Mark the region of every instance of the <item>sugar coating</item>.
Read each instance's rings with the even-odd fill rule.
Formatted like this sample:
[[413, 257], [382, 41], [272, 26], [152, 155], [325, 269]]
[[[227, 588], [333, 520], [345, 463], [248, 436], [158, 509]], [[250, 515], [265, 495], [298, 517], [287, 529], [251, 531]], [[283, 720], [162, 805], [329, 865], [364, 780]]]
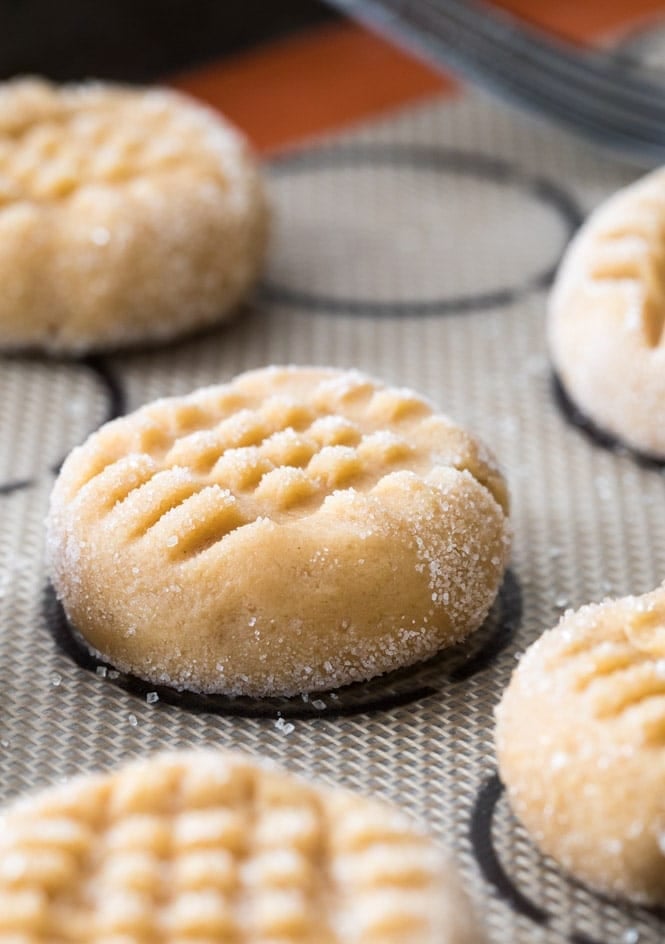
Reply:
[[665, 170], [659, 169], [614, 195], [589, 218], [569, 247], [556, 280], [549, 305], [548, 334], [551, 357], [564, 387], [583, 413], [601, 427], [634, 448], [665, 458], [665, 347], [663, 329], [665, 322]]
[[257, 168], [241, 135], [220, 116], [177, 93], [161, 89], [141, 90], [98, 83], [58, 86], [32, 78], [0, 84], [0, 346], [7, 348], [37, 347], [50, 352], [73, 352], [167, 338], [225, 317], [253, 284], [264, 254], [267, 218], [265, 198]]
[[579, 880], [607, 894], [647, 904], [665, 903], [665, 597], [665, 585], [648, 594], [607, 601], [565, 613], [558, 627], [544, 634], [524, 655], [497, 710], [496, 744], [500, 770], [512, 807], [540, 848]]
[[197, 691], [237, 694], [290, 694], [329, 689], [423, 659], [467, 636], [481, 625], [499, 588], [509, 551], [506, 489], [497, 467], [475, 440], [411, 391], [397, 391], [356, 372], [291, 367], [252, 371], [226, 385], [204, 389], [186, 397], [158, 401], [102, 428], [67, 458], [53, 491], [47, 529], [52, 580], [70, 618], [92, 648], [121, 668], [154, 682]]
[[0, 941], [43, 944], [59, 941], [81, 944], [203, 944], [419, 944], [482, 944], [483, 939], [452, 866], [426, 835], [396, 809], [340, 791], [320, 789], [278, 770], [263, 768], [241, 755], [204, 751], [158, 755], [107, 774], [85, 776], [13, 804], [0, 815]]

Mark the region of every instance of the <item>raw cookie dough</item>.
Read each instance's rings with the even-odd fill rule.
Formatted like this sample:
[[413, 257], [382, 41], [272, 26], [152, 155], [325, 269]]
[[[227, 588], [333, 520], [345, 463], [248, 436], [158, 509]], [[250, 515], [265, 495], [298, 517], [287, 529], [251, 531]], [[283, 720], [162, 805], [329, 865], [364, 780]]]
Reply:
[[202, 692], [259, 695], [325, 690], [425, 659], [443, 647], [459, 642], [482, 624], [501, 584], [509, 548], [506, 487], [489, 453], [473, 438], [412, 391], [387, 387], [357, 372], [294, 367], [261, 369], [184, 397], [160, 400], [102, 428], [67, 458], [52, 495], [48, 539], [53, 583], [70, 619], [91, 646], [116, 666], [150, 681]]
[[580, 881], [607, 894], [647, 904], [665, 904], [665, 628], [665, 590], [663, 586], [649, 594], [590, 605], [566, 613], [557, 628], [545, 633], [524, 655], [497, 710], [496, 742], [500, 773], [513, 809], [539, 847]]
[[665, 460], [665, 348], [663, 330], [665, 323], [665, 170], [658, 170], [614, 195], [593, 214], [570, 245], [560, 269], [550, 301], [548, 327], [549, 346], [554, 366], [566, 392], [582, 413], [602, 429], [638, 451]]
[[58, 86], [34, 78], [0, 83], [0, 347], [8, 349], [32, 348], [58, 354], [164, 340], [227, 317], [255, 281], [264, 255], [267, 225], [266, 203], [257, 167], [241, 135], [220, 116], [180, 94], [162, 89], [141, 90], [99, 83]]
[[126, 944], [224, 944], [482, 944], [483, 940], [453, 867], [428, 837], [397, 809], [341, 791], [320, 789], [280, 771], [262, 767], [241, 755], [209, 751], [157, 755], [105, 775], [89, 775], [16, 802], [0, 815], [0, 939], [28, 944], [122, 942]]

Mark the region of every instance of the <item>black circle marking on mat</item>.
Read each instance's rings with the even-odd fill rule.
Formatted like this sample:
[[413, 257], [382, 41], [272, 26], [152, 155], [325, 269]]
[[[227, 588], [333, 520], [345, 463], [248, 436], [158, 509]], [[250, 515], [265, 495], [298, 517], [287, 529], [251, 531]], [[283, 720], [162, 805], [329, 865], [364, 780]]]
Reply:
[[500, 612], [498, 616], [496, 629], [475, 653], [471, 654], [469, 658], [451, 672], [448, 677], [453, 682], [463, 682], [489, 667], [507, 647], [511, 642], [521, 623], [523, 610], [521, 587], [517, 578], [513, 571], [509, 569], [505, 572], [503, 584], [499, 592]]
[[617, 437], [599, 427], [583, 413], [570, 397], [557, 373], [552, 370], [551, 383], [553, 398], [560, 412], [567, 422], [586, 435], [594, 444], [619, 455], [625, 455], [631, 457], [636, 463], [645, 468], [662, 470], [665, 466], [665, 459], [636, 449], [624, 443]]
[[[104, 360], [97, 356], [92, 356], [79, 360], [74, 360], [66, 363], [86, 368], [95, 374], [107, 398], [107, 409], [101, 425], [123, 414], [126, 410], [126, 399], [125, 392], [118, 378], [113, 374]], [[22, 479], [0, 484], [0, 498], [35, 485], [37, 481], [37, 476], [30, 478]], [[52, 465], [50, 471], [57, 476], [64, 461], [64, 457]]]
[[[507, 902], [513, 911], [528, 918], [540, 926], [549, 926], [555, 916], [522, 893], [504, 867], [495, 848], [492, 827], [497, 806], [505, 789], [496, 771], [488, 777], [479, 788], [471, 815], [469, 834], [475, 859], [484, 878], [495, 890], [500, 898]], [[571, 931], [567, 938], [568, 944], [605, 944], [583, 932]], [[665, 919], [665, 908], [641, 908], [639, 909], [661, 919]], [[603, 895], [597, 894], [599, 900], [616, 906], [617, 902]], [[587, 887], [580, 885], [588, 894], [593, 894]], [[575, 885], [580, 884], [570, 877], [568, 881]]]
[[81, 363], [96, 374], [108, 397], [108, 410], [102, 423], [108, 422], [124, 414], [127, 409], [126, 393], [117, 376], [113, 373], [105, 359], [99, 356], [93, 355], [84, 359]]
[[[334, 167], [361, 165], [401, 167], [480, 178], [502, 185], [511, 185], [521, 189], [555, 210], [564, 223], [567, 233], [561, 252], [585, 217], [573, 197], [552, 180], [523, 172], [507, 161], [494, 158], [480, 152], [410, 145], [366, 144], [305, 151], [294, 156], [275, 159], [270, 168], [279, 175], [325, 170]], [[287, 286], [268, 282], [263, 284], [263, 293], [269, 302], [283, 303], [329, 314], [355, 314], [374, 317], [391, 317], [415, 315], [456, 314], [505, 306], [530, 292], [544, 288], [552, 282], [559, 261], [558, 257], [550, 266], [534, 275], [521, 285], [485, 292], [438, 299], [391, 302], [333, 297], [291, 289]]]
[[9, 495], [15, 492], [29, 487], [35, 484], [35, 479], [24, 479], [22, 480], [18, 480], [0, 485], [0, 497]]
[[[105, 360], [98, 356], [93, 355], [76, 362], [80, 366], [85, 368], [94, 374], [107, 398], [107, 409], [104, 417], [99, 425], [100, 426], [126, 413], [126, 397], [125, 392], [118, 378], [110, 369]], [[59, 473], [66, 456], [52, 466], [51, 470], [55, 475]]]
[[470, 827], [470, 838], [474, 854], [479, 867], [486, 881], [494, 887], [500, 897], [508, 902], [513, 910], [540, 925], [548, 925], [550, 917], [546, 911], [522, 894], [505, 870], [495, 850], [492, 835], [492, 825], [495, 810], [504, 788], [496, 772], [490, 776], [480, 787], [472, 813]]
[[[160, 701], [193, 712], [252, 718], [296, 720], [319, 718], [329, 719], [391, 709], [407, 705], [438, 693], [442, 682], [458, 682], [467, 680], [490, 665], [510, 642], [519, 624], [522, 610], [520, 586], [516, 577], [508, 570], [493, 609], [485, 624], [463, 644], [443, 651], [426, 662], [403, 669], [399, 669], [377, 678], [345, 686], [333, 692], [310, 693], [307, 702], [300, 697], [256, 697], [197, 694], [147, 682], [131, 674], [118, 671], [100, 657], [93, 655], [68, 620], [50, 584], [45, 588], [43, 598], [43, 620], [57, 647], [81, 668], [96, 674], [101, 670], [106, 680], [143, 700], [149, 692], [157, 692]], [[472, 649], [479, 635], [481, 640], [479, 648]]]

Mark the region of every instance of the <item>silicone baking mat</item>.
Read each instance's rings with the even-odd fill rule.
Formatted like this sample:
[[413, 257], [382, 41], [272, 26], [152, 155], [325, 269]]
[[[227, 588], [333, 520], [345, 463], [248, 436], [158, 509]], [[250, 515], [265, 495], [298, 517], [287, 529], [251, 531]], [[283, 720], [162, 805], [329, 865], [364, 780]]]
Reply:
[[[661, 471], [604, 448], [568, 422], [555, 402], [544, 342], [544, 301], [560, 253], [588, 208], [634, 177], [637, 171], [475, 94], [421, 104], [273, 160], [267, 165], [275, 220], [270, 264], [257, 299], [226, 327], [159, 349], [61, 363], [16, 357], [0, 360], [0, 794], [3, 801], [28, 788], [159, 749], [201, 744], [243, 748], [317, 779], [384, 796], [421, 818], [454, 853], [495, 943], [654, 944], [665, 939], [665, 921], [658, 914], [605, 901], [573, 883], [535, 851], [507, 808], [493, 756], [493, 709], [521, 652], [568, 607], [614, 594], [647, 591], [665, 577], [665, 485]], [[450, 415], [477, 431], [498, 454], [511, 487], [514, 549], [510, 570], [489, 622], [467, 645], [421, 666], [336, 693], [290, 700], [195, 699], [137, 684], [91, 659], [73, 643], [47, 584], [43, 548], [43, 521], [55, 471], [64, 455], [101, 422], [161, 395], [179, 394], [269, 362], [352, 366], [425, 393]]]

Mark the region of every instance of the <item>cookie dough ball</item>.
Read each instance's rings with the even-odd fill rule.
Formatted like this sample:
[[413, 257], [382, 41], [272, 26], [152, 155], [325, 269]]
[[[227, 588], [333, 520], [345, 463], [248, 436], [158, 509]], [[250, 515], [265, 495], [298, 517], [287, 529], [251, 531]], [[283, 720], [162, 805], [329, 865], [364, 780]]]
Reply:
[[177, 93], [161, 89], [141, 90], [98, 83], [57, 87], [44, 81], [30, 79], [0, 83], [0, 348], [39, 349], [54, 354], [77, 354], [85, 351], [168, 339], [227, 317], [255, 281], [264, 256], [267, 224], [266, 201], [257, 167], [241, 135], [214, 112]]
[[579, 880], [604, 893], [646, 904], [665, 904], [665, 636], [665, 589], [664, 585], [652, 593], [591, 605], [566, 613], [558, 626], [541, 637], [524, 655], [497, 710], [496, 744], [500, 771], [512, 808], [539, 847]]
[[158, 755], [108, 774], [83, 777], [13, 804], [0, 816], [0, 939], [25, 944], [50, 944], [55, 941], [181, 944], [232, 941], [236, 944], [389, 944], [482, 944], [483, 940], [454, 869], [429, 838], [397, 809], [341, 791], [321, 789], [274, 769], [265, 769], [244, 756], [209, 751]]
[[558, 275], [550, 301], [548, 331], [552, 363], [568, 395], [584, 415], [602, 429], [634, 449], [665, 460], [665, 260], [663, 234], [665, 226], [665, 170], [659, 170], [613, 196], [593, 214], [570, 245]]
[[328, 689], [414, 663], [466, 637], [482, 624], [501, 584], [509, 547], [506, 487], [489, 454], [474, 439], [409, 390], [391, 388], [356, 372], [296, 367], [263, 369], [244, 374], [228, 385], [203, 389], [187, 397], [160, 400], [102, 428], [67, 458], [52, 495], [48, 534], [52, 581], [70, 619], [92, 648], [118, 667], [151, 681], [196, 691], [255, 695], [295, 693]]

